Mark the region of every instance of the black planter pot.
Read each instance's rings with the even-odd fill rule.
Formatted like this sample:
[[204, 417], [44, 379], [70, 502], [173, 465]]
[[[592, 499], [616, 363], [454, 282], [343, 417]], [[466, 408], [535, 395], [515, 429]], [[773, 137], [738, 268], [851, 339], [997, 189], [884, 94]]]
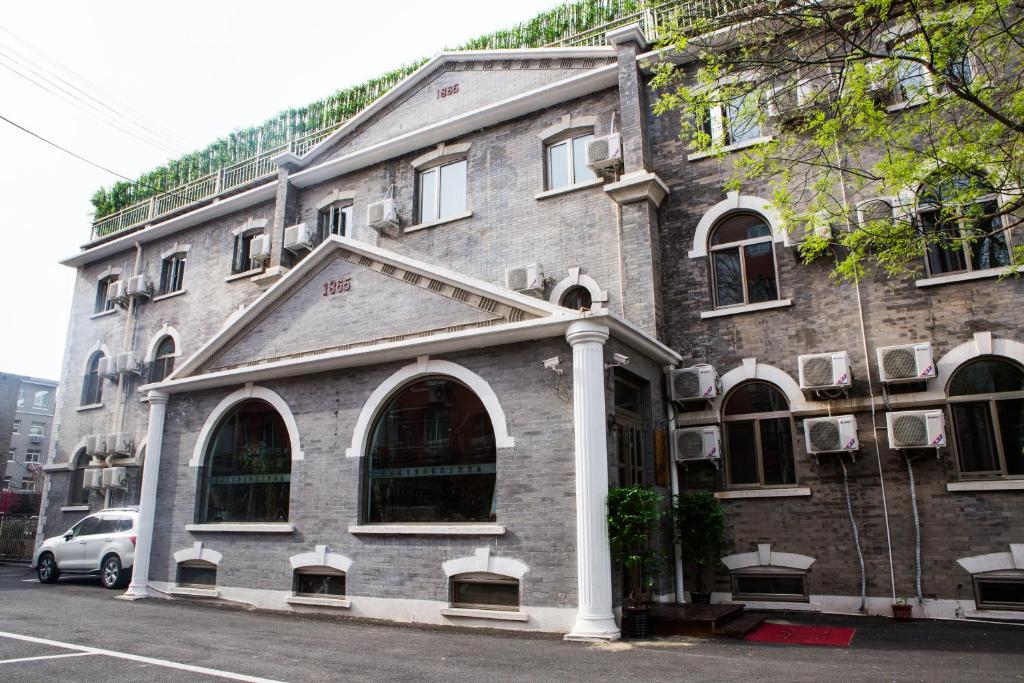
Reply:
[[711, 592], [700, 592], [690, 591], [691, 604], [700, 605], [709, 605], [711, 601]]
[[638, 607], [623, 607], [623, 635], [628, 638], [633, 639], [644, 639], [649, 637], [650, 633], [650, 607], [646, 606]]

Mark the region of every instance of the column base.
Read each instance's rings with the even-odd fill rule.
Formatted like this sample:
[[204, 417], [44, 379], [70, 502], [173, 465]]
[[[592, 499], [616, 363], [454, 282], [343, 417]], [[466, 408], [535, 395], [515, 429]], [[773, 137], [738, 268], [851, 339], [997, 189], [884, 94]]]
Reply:
[[116, 597], [116, 599], [132, 601], [151, 597], [147, 586], [129, 586], [126, 592]]
[[573, 627], [571, 632], [564, 636], [564, 640], [584, 642], [607, 642], [616, 641], [621, 638], [621, 632], [613, 616], [587, 618], [579, 617]]

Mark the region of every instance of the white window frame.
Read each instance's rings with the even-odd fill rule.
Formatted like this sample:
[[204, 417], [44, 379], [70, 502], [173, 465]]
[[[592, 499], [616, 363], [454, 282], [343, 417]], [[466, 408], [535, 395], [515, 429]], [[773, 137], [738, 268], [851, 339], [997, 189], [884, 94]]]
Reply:
[[[350, 200], [338, 200], [325, 206], [319, 207], [317, 211], [317, 241], [322, 242], [332, 235], [338, 235], [351, 238], [354, 219], [354, 202]], [[344, 217], [340, 233], [334, 231], [337, 217]], [[324, 216], [328, 217], [327, 226], [324, 220]]]
[[[170, 255], [163, 258], [161, 262], [160, 287], [159, 296], [179, 292], [184, 290], [184, 282], [183, 280], [187, 262], [187, 252], [179, 252]], [[170, 272], [165, 283], [164, 273], [169, 268]]]
[[[782, 300], [779, 267], [773, 230], [771, 222], [762, 215], [751, 212], [748, 214], [761, 219], [769, 228], [770, 234], [764, 236], [718, 245], [712, 245], [712, 241], [721, 223], [729, 219], [729, 214], [719, 219], [709, 232], [707, 245], [709, 268], [711, 279], [711, 290], [713, 309], [719, 310], [765, 304]], [[776, 298], [750, 304], [744, 253], [746, 247], [765, 242], [770, 243], [774, 268], [776, 291]], [[743, 295], [743, 301], [733, 304], [719, 305], [718, 299], [715, 252], [732, 250], [738, 248], [739, 254], [741, 286]], [[738, 211], [737, 214], [744, 214], [749, 212]]]
[[32, 477], [23, 477], [22, 480], [21, 490], [26, 491], [30, 491], [34, 492], [36, 489], [36, 480]]
[[16, 461], [16, 457], [17, 449], [9, 449], [8, 454], [8, 462], [14, 462]]
[[45, 423], [41, 422], [32, 422], [29, 433], [30, 436], [45, 436]]
[[[575, 133], [549, 141], [544, 145], [545, 189], [547, 191], [569, 188], [582, 183], [588, 183], [600, 177], [591, 170], [591, 178], [581, 179], [575, 177], [575, 141], [584, 138], [594, 138], [595, 134], [593, 130]], [[567, 148], [566, 162], [568, 183], [555, 187], [552, 183], [552, 175], [551, 153], [554, 148], [565, 144]]]
[[39, 463], [41, 458], [41, 450], [35, 449], [29, 449], [26, 451], [25, 462], [26, 464], [31, 463]]
[[12, 424], [12, 434], [20, 434], [20, 429], [21, 419], [15, 419]]
[[[463, 157], [447, 160], [443, 163], [417, 169], [416, 174], [417, 224], [424, 224], [451, 220], [467, 213], [469, 189], [469, 174], [468, 157]], [[443, 168], [460, 163], [465, 163], [465, 184], [466, 190], [464, 196], [463, 210], [452, 215], [442, 218], [440, 214], [441, 210], [441, 172]], [[434, 171], [434, 210], [432, 216], [425, 216], [423, 210], [423, 191], [425, 175]]]
[[[962, 270], [935, 272], [931, 271], [931, 267], [928, 256], [928, 246], [924, 251], [924, 257], [926, 278], [933, 278], [963, 275], [993, 269], [1000, 269], [1011, 268], [1017, 265], [1014, 261], [1014, 247], [1011, 237], [1011, 231], [1006, 229], [1006, 216], [1002, 215], [997, 218], [1004, 229], [1001, 233], [1005, 242], [1010, 263], [1005, 266], [992, 266], [988, 269], [975, 269], [972, 262], [972, 255], [969, 243], [965, 240], [965, 224], [969, 219], [958, 205], [958, 214], [956, 220], [958, 237], [963, 240], [960, 249], [965, 261], [966, 268]], [[968, 206], [972, 206], [980, 204], [994, 203], [998, 210], [1002, 208], [1001, 197], [997, 191], [978, 198]], [[921, 225], [922, 215], [937, 210], [935, 205], [919, 202], [914, 213], [915, 220]]]

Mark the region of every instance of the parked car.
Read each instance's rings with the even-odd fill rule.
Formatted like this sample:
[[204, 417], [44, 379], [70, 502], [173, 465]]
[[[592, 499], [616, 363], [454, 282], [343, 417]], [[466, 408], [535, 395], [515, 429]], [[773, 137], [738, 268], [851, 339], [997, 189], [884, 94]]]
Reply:
[[55, 583], [61, 574], [76, 575], [98, 575], [105, 587], [112, 589], [124, 587], [129, 582], [133, 565], [138, 523], [138, 511], [136, 507], [108, 509], [86, 516], [64, 534], [46, 539], [35, 552], [32, 564], [41, 583]]

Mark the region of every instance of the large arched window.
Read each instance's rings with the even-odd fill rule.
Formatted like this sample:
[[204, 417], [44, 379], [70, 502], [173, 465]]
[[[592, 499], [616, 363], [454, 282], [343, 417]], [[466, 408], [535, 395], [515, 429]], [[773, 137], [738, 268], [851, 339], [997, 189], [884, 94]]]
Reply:
[[711, 231], [709, 245], [713, 299], [716, 308], [770, 301], [779, 299], [778, 280], [772, 230], [767, 220], [757, 214], [744, 212], [731, 214], [722, 219]]
[[160, 382], [170, 375], [173, 370], [176, 353], [174, 339], [169, 335], [162, 338], [158, 344], [155, 351], [149, 381], [152, 382]]
[[971, 476], [1024, 476], [1024, 372], [1012, 362], [994, 358], [983, 358], [963, 364], [952, 376], [948, 390], [961, 474]]
[[931, 176], [921, 187], [918, 214], [919, 228], [928, 239], [926, 258], [928, 274], [934, 276], [946, 274], [990, 269], [1011, 265], [1011, 257], [1003, 227], [995, 191], [989, 183], [978, 175]]
[[84, 488], [84, 476], [90, 459], [83, 448], [76, 455], [72, 461], [71, 481], [69, 486], [68, 495], [68, 506], [85, 505], [89, 503], [89, 491]]
[[205, 455], [202, 492], [196, 521], [203, 522], [276, 522], [288, 520], [290, 487], [291, 451], [288, 431], [282, 417], [271, 405], [261, 400], [251, 399], [238, 404], [223, 417], [214, 432]]
[[478, 396], [464, 385], [452, 379], [436, 377], [416, 381], [404, 387], [387, 404], [374, 421], [365, 472], [365, 520], [370, 523], [409, 522], [485, 522], [495, 520], [496, 449], [493, 428], [488, 414]]
[[787, 400], [782, 392], [774, 385], [761, 381], [750, 381], [736, 387], [727, 397], [723, 412], [723, 422], [725, 441], [727, 484], [732, 487], [783, 486], [796, 483], [792, 433], [792, 421]]
[[86, 372], [83, 383], [81, 406], [98, 404], [102, 402], [102, 383], [103, 379], [99, 372], [99, 364], [104, 355], [102, 351], [96, 351], [90, 358], [88, 363]]

